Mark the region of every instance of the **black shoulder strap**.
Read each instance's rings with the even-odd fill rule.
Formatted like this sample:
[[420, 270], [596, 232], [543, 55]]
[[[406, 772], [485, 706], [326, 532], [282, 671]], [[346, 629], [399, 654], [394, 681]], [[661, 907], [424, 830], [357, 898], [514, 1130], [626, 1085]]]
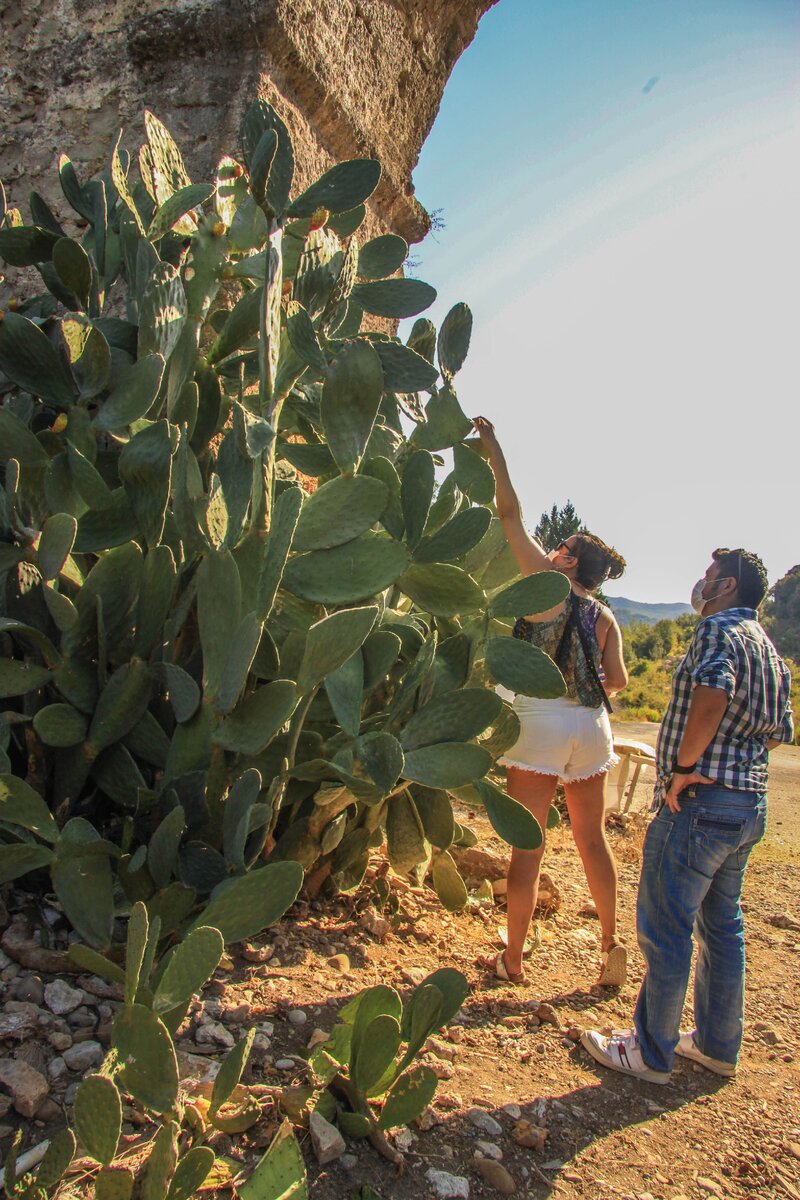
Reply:
[[587, 665], [594, 682], [601, 693], [604, 706], [609, 713], [613, 713], [613, 708], [598, 672], [579, 615], [577, 598], [574, 592], [570, 592], [571, 618], [577, 630]]

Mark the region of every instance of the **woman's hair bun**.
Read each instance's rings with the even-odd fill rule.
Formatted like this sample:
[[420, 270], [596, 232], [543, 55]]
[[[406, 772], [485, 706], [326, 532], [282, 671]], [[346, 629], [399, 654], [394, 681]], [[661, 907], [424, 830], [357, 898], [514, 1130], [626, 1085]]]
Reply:
[[595, 590], [607, 579], [617, 579], [623, 574], [627, 562], [614, 548], [609, 546], [601, 539], [595, 535], [587, 532], [581, 532], [576, 535], [575, 548], [578, 560], [577, 581], [588, 590]]
[[614, 548], [609, 548], [609, 565], [607, 578], [612, 579], [617, 579], [623, 574], [626, 568], [626, 560]]

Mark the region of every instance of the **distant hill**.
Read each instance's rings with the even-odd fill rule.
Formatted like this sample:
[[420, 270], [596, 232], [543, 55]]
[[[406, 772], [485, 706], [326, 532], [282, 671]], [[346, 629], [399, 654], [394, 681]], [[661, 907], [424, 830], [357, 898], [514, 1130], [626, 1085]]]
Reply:
[[650, 624], [654, 624], [663, 619], [673, 619], [681, 615], [692, 611], [691, 606], [684, 603], [651, 603], [641, 602], [622, 597], [613, 597], [607, 597], [611, 608], [621, 625], [626, 625], [635, 620]]

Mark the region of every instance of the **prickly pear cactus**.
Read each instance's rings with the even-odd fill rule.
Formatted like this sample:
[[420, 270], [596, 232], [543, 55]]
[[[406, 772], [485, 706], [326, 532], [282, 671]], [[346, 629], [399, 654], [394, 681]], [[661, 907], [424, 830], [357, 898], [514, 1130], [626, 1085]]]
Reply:
[[[0, 283], [0, 441], [4, 457], [0, 517], [0, 881], [49, 870], [52, 889], [85, 943], [104, 950], [115, 935], [114, 916], [141, 901], [165, 937], [215, 924], [227, 941], [251, 935], [280, 917], [296, 896], [305, 870], [319, 886], [355, 889], [384, 838], [396, 870], [427, 869], [450, 908], [467, 896], [448, 849], [466, 833], [452, 819], [452, 794], [486, 811], [497, 830], [516, 846], [537, 844], [534, 818], [486, 779], [495, 760], [517, 735], [513, 712], [490, 688], [496, 682], [531, 695], [558, 696], [564, 684], [549, 658], [508, 636], [515, 615], [545, 610], [567, 594], [566, 579], [549, 574], [521, 584], [495, 515], [491, 474], [473, 442], [453, 385], [470, 341], [470, 309], [458, 303], [439, 330], [419, 316], [408, 340], [362, 329], [365, 313], [391, 319], [418, 317], [436, 297], [429, 284], [399, 275], [408, 247], [393, 234], [362, 242], [358, 231], [381, 168], [372, 159], [340, 163], [298, 196], [290, 136], [276, 111], [259, 100], [243, 118], [240, 152], [222, 159], [212, 180], [193, 183], [169, 131], [146, 113], [146, 145], [129, 155], [118, 137], [99, 176], [82, 181], [66, 156], [59, 165], [65, 201], [77, 216], [66, 225], [36, 197], [30, 224], [0, 198], [0, 260], [39, 274], [46, 291], [22, 301]], [[177, 955], [159, 984], [158, 1007], [164, 1014], [194, 980]]]

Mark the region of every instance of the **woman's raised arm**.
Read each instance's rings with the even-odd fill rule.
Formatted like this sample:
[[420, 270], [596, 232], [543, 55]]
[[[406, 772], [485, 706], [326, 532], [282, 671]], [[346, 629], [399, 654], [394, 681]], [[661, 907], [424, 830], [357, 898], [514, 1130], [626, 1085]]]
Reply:
[[527, 576], [541, 571], [554, 569], [542, 545], [526, 531], [523, 523], [520, 503], [511, 481], [506, 461], [492, 425], [485, 417], [476, 417], [473, 422], [476, 431], [487, 450], [489, 463], [496, 480], [496, 504], [498, 516], [509, 544], [522, 574]]

